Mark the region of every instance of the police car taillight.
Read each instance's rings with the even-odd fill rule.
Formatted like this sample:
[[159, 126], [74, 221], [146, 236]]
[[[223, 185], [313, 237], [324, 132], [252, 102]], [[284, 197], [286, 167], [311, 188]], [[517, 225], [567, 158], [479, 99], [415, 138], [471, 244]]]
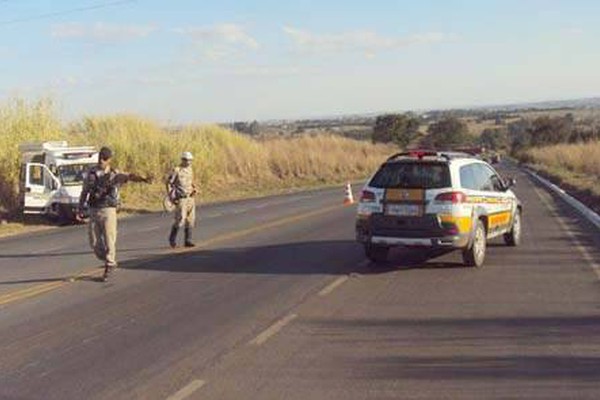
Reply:
[[462, 203], [466, 201], [466, 195], [462, 192], [446, 192], [440, 194], [436, 196], [435, 200], [436, 202], [456, 204]]
[[372, 192], [367, 190], [363, 190], [361, 194], [360, 201], [360, 202], [367, 203], [371, 203], [376, 201], [376, 197], [375, 193]]

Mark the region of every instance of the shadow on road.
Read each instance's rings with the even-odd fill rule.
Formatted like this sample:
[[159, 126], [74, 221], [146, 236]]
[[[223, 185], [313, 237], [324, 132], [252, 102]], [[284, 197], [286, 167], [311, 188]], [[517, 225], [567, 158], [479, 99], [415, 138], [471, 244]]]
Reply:
[[477, 381], [483, 379], [506, 380], [552, 380], [566, 379], [579, 381], [596, 382], [600, 379], [600, 357], [588, 356], [550, 355], [542, 356], [515, 354], [511, 356], [459, 356], [437, 357], [383, 357], [379, 359], [363, 361], [361, 363], [367, 370], [364, 374], [372, 379], [393, 379], [401, 376], [405, 378], [425, 380], [447, 379], [458, 380], [470, 380]]
[[460, 263], [435, 261], [435, 258], [445, 255], [448, 251], [426, 252], [419, 250], [397, 249], [390, 253], [390, 261], [381, 265], [369, 263], [365, 266], [363, 248], [354, 241], [324, 241], [322, 242], [310, 242], [290, 243], [266, 246], [231, 248], [212, 250], [201, 250], [124, 263], [121, 268], [134, 270], [138, 269], [188, 273], [259, 274], [347, 274], [351, 273], [374, 274], [420, 268], [464, 268]]
[[[464, 268], [461, 263], [435, 260], [449, 251], [430, 251], [395, 248], [390, 254], [389, 262], [382, 264], [366, 263], [362, 246], [353, 241], [316, 241], [252, 247], [239, 247], [205, 250], [201, 249], [184, 253], [175, 253], [164, 255], [157, 255], [129, 260], [120, 263], [119, 269], [134, 270], [144, 270], [186, 273], [251, 274], [297, 275], [341, 275], [354, 273], [365, 274], [379, 274], [413, 269]], [[1, 281], [0, 286], [63, 281], [72, 278], [72, 274], [62, 276]], [[34, 258], [89, 255], [90, 250], [80, 252], [27, 254], [2, 254], [0, 258]], [[143, 250], [157, 250], [154, 248], [119, 249], [118, 254]], [[97, 278], [84, 276], [75, 278], [78, 281], [96, 281]]]
[[[600, 357], [597, 352], [573, 351], [573, 343], [586, 344], [589, 349], [600, 345], [600, 315], [567, 316], [544, 317], [438, 318], [408, 318], [388, 319], [360, 318], [345, 320], [313, 320], [309, 322], [314, 335], [335, 336], [341, 345], [347, 344], [351, 348], [368, 348], [375, 344], [393, 349], [391, 354], [353, 359], [355, 374], [372, 379], [403, 379], [430, 380], [445, 379], [478, 381], [482, 379], [505, 380], [553, 380], [566, 379], [570, 381], [597, 382], [600, 378]], [[512, 347], [504, 348], [499, 355], [489, 354], [489, 345], [511, 342]], [[406, 346], [417, 348], [436, 348], [436, 353], [420, 354], [406, 350]], [[518, 351], [532, 345], [536, 350], [525, 353]]]
[[[31, 253], [5, 254], [0, 254], [0, 259], [7, 259], [34, 258], [57, 257], [73, 256], [88, 255], [93, 252], [86, 246], [84, 250], [73, 252], [53, 252]], [[141, 247], [139, 248], [134, 248], [118, 249], [118, 253], [123, 253], [143, 251], [145, 250], [152, 251], [156, 251], [156, 248], [152, 247]]]
[[63, 281], [67, 278], [59, 277], [55, 277], [57, 278], [51, 278], [33, 279], [29, 279], [17, 280], [0, 282], [0, 285], [16, 285], [20, 284], [41, 283], [47, 283]]

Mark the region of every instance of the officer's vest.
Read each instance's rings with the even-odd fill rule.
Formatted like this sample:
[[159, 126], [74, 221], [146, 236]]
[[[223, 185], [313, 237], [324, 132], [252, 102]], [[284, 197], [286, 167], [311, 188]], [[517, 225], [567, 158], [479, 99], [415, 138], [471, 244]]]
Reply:
[[89, 174], [94, 176], [94, 181], [93, 185], [90, 189], [90, 191], [88, 203], [90, 207], [97, 208], [117, 207], [119, 204], [119, 189], [117, 184], [115, 184], [116, 171], [112, 169], [107, 173], [97, 168], [92, 168], [89, 172]]
[[182, 180], [181, 173], [183, 169], [180, 167], [175, 167], [171, 179], [171, 193], [175, 200], [180, 200], [178, 199], [189, 197], [192, 191], [192, 183], [191, 176], [187, 176]]

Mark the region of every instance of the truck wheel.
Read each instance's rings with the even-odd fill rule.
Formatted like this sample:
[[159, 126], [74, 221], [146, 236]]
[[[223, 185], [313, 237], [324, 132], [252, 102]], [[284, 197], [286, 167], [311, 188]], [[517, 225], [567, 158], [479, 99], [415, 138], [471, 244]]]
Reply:
[[386, 262], [388, 258], [389, 251], [389, 247], [385, 246], [369, 244], [365, 244], [365, 254], [368, 259], [373, 262], [377, 264]]
[[520, 245], [521, 241], [521, 212], [517, 211], [515, 215], [512, 227], [510, 232], [504, 234], [503, 236], [505, 244], [509, 246], [515, 247]]
[[68, 225], [72, 224], [77, 221], [76, 220], [75, 215], [72, 208], [70, 206], [66, 206], [61, 204], [58, 208], [58, 216], [59, 224], [62, 225]]
[[473, 267], [480, 268], [482, 267], [485, 259], [486, 249], [486, 233], [485, 228], [481, 220], [479, 220], [476, 225], [474, 237], [473, 242], [467, 249], [463, 250], [463, 255], [462, 253], [464, 264], [467, 266]]

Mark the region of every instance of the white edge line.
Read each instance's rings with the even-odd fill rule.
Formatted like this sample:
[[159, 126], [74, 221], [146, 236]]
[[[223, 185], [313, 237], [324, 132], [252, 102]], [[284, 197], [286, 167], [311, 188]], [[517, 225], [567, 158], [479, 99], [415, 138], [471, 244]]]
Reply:
[[558, 213], [553, 205], [542, 194], [538, 189], [534, 187], [534, 190], [542, 202], [546, 207], [553, 215], [556, 219], [560, 227], [567, 235], [571, 240], [576, 248], [587, 262], [596, 275], [599, 280], [600, 278], [600, 268], [585, 246], [583, 246], [579, 239], [575, 235], [564, 220]]
[[574, 208], [578, 211], [589, 221], [596, 226], [596, 228], [600, 229], [600, 215], [596, 214], [595, 212], [573, 197], [568, 194], [562, 189], [556, 185], [542, 177], [533, 171], [529, 169], [525, 169], [525, 171], [535, 178], [539, 182], [547, 188], [554, 192], [565, 201]]
[[318, 294], [319, 296], [323, 297], [328, 295], [329, 294], [339, 286], [346, 282], [349, 278], [348, 276], [341, 276], [336, 279], [328, 285], [321, 290]]
[[283, 318], [273, 324], [248, 343], [251, 345], [257, 346], [266, 342], [268, 339], [276, 334], [287, 325], [295, 319], [297, 318], [298, 314], [289, 314]]
[[204, 386], [206, 382], [202, 380], [193, 380], [188, 384], [184, 387], [172, 395], [167, 398], [167, 400], [182, 400], [188, 397], [203, 386]]

